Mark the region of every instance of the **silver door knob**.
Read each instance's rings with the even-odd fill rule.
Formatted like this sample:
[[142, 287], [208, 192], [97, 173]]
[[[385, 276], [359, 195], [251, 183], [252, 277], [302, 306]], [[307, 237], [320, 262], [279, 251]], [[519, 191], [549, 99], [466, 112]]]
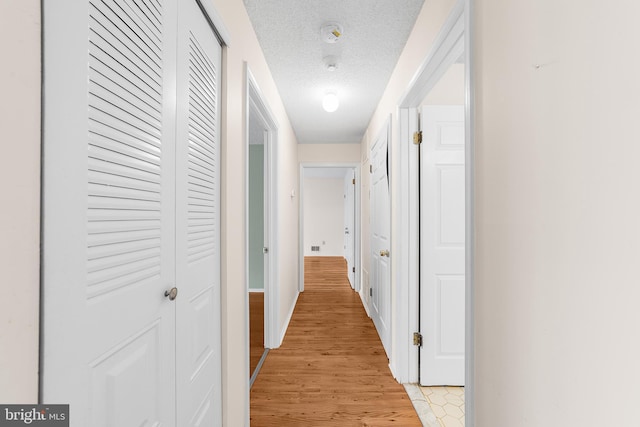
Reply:
[[389, 250], [381, 250], [380, 252], [380, 256], [384, 256], [389, 257]]
[[174, 287], [169, 290], [165, 291], [164, 296], [169, 298], [172, 301], [176, 299], [178, 292], [177, 288], [175, 287]]

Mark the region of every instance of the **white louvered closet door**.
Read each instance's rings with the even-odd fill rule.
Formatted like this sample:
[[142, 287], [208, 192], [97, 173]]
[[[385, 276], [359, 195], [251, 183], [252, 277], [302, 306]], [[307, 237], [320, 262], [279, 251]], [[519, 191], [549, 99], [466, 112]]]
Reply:
[[[61, 0], [44, 2], [44, 106], [42, 402], [71, 404], [71, 427], [97, 427], [218, 425], [220, 418], [219, 217], [218, 119], [213, 119], [214, 139], [195, 137], [203, 122], [219, 115], [216, 102], [205, 104], [196, 116], [190, 111], [197, 84], [212, 83], [209, 76], [185, 84], [184, 65], [177, 65], [178, 42], [189, 29], [178, 30], [177, 0]], [[220, 46], [215, 51], [207, 44], [200, 48], [217, 60], [213, 82], [217, 86]], [[164, 295], [174, 286], [179, 290], [175, 301]], [[195, 0], [179, 2], [189, 4], [200, 13]]]
[[175, 14], [170, 2], [158, 0], [92, 0], [85, 2], [70, 0], [43, 2], [45, 27], [44, 95], [44, 198], [42, 398], [44, 403], [69, 403], [71, 426], [175, 426], [175, 303], [164, 297], [164, 291], [175, 283], [175, 198], [174, 189], [175, 113], [170, 104], [175, 90], [174, 52], [175, 26], [168, 23]]
[[182, 1], [179, 6], [177, 132], [176, 183], [177, 205], [177, 269], [179, 296], [177, 300], [178, 318], [177, 324], [178, 410], [178, 426], [221, 426], [221, 398], [219, 386], [221, 379], [220, 322], [220, 187], [219, 81], [221, 58], [221, 47], [204, 15], [194, 1]]

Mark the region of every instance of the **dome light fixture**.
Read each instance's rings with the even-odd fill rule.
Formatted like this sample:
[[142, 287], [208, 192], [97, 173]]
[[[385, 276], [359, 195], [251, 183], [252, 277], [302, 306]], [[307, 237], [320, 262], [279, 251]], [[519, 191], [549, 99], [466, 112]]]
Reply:
[[335, 92], [327, 92], [324, 97], [322, 103], [323, 109], [328, 112], [334, 112], [338, 109], [339, 105], [339, 99]]

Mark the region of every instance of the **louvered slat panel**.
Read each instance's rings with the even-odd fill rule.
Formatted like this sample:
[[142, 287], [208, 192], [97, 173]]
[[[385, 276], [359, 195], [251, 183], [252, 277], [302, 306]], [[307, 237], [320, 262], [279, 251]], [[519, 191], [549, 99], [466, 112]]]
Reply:
[[131, 251], [132, 247], [124, 247], [127, 245], [121, 245], [115, 244], [107, 246], [101, 246], [94, 251], [94, 258], [92, 259], [98, 260], [92, 268], [92, 270], [96, 270], [100, 268], [101, 265], [106, 265], [110, 262], [115, 262], [119, 260], [119, 257], [128, 257], [133, 252], [138, 256], [142, 256], [146, 254], [154, 254], [155, 257], [159, 253], [156, 242], [153, 240], [148, 240], [146, 241], [142, 240], [135, 246], [135, 250], [136, 251]]
[[[161, 124], [157, 119], [158, 112], [150, 108], [148, 104], [142, 102], [136, 97], [130, 93], [121, 89], [117, 83], [110, 81], [111, 87], [107, 88], [92, 80], [89, 90], [96, 97], [102, 99], [106, 103], [114, 107], [118, 106], [119, 108], [112, 110], [119, 114], [128, 114], [144, 123], [143, 128], [151, 127], [150, 133], [154, 134], [159, 131]], [[108, 80], [110, 76], [100, 76]]]
[[[102, 90], [94, 90], [94, 86], [90, 85], [92, 102], [90, 108], [96, 112], [95, 120], [113, 121], [126, 123], [127, 128], [131, 127], [133, 132], [137, 133], [141, 132], [151, 137], [160, 137], [160, 123], [150, 121], [146, 115], [140, 114], [140, 110], [128, 101], [112, 94], [108, 92], [106, 93]], [[118, 91], [114, 87], [113, 90]]]
[[133, 185], [139, 180], [141, 185], [148, 183], [159, 185], [159, 176], [157, 172], [145, 170], [131, 165], [124, 165], [116, 163], [114, 159], [107, 159], [98, 157], [99, 154], [108, 154], [108, 152], [103, 152], [89, 158], [89, 168], [90, 174], [99, 174], [117, 176], [131, 180]]
[[148, 86], [144, 81], [137, 76], [126, 70], [116, 70], [109, 65], [102, 62], [97, 58], [94, 58], [92, 65], [93, 71], [98, 74], [102, 74], [103, 77], [111, 80], [114, 84], [118, 86], [120, 90], [134, 97], [138, 98], [141, 102], [145, 104], [147, 108], [153, 110], [157, 109], [157, 105], [156, 100], [140, 87]]
[[217, 236], [216, 223], [217, 217], [216, 204], [218, 188], [216, 164], [218, 160], [216, 143], [217, 133], [215, 117], [217, 113], [216, 84], [217, 77], [215, 67], [201, 47], [195, 37], [191, 33], [190, 42], [189, 69], [189, 132], [188, 155], [188, 246], [187, 250], [189, 262], [194, 262], [204, 257], [214, 255]]
[[208, 104], [215, 103], [215, 99], [199, 98], [194, 92], [190, 98], [190, 111], [194, 118], [194, 124], [198, 124], [198, 129], [201, 134], [207, 135], [211, 135], [215, 133], [215, 125], [212, 121], [212, 119], [203, 114]]
[[162, 132], [162, 20], [160, 3], [152, 0], [91, 0], [89, 14], [89, 96], [88, 197], [88, 266], [88, 297], [93, 297], [158, 276], [160, 272], [162, 194], [161, 190], [162, 160], [161, 138]]
[[154, 34], [148, 25], [140, 25], [135, 21], [137, 17], [128, 5], [121, 7], [120, 3], [112, 0], [95, 0], [90, 11], [90, 28], [101, 40], [105, 42], [115, 50], [114, 55], [123, 59], [125, 63], [130, 63], [151, 78], [155, 77], [158, 84], [161, 77], [160, 69], [161, 59], [161, 43], [159, 37]]
[[99, 224], [105, 221], [115, 222], [122, 221], [130, 221], [132, 222], [149, 220], [152, 219], [160, 221], [160, 212], [158, 211], [122, 210], [96, 209], [92, 209], [89, 213], [88, 219], [90, 228], [94, 224]]
[[160, 220], [143, 219], [135, 221], [130, 220], [125, 222], [121, 221], [111, 221], [105, 222], [99, 226], [94, 222], [89, 224], [89, 232], [94, 234], [101, 233], [110, 233], [120, 231], [130, 232], [134, 231], [151, 230], [156, 230], [160, 228]]
[[[133, 128], [127, 129], [122, 126], [116, 127], [119, 123], [114, 119], [98, 122], [95, 120], [89, 123], [89, 131], [91, 136], [94, 140], [94, 144], [98, 145], [99, 139], [107, 139], [121, 143], [125, 143], [130, 147], [141, 151], [158, 159], [160, 158], [160, 146], [157, 144], [159, 140], [156, 135], [145, 135]], [[111, 142], [108, 142], [109, 146], [111, 146]]]
[[134, 188], [116, 187], [106, 184], [100, 184], [92, 183], [91, 186], [92, 197], [100, 197], [106, 199], [120, 198], [129, 201], [136, 201], [141, 202], [134, 207], [140, 208], [143, 203], [146, 205], [153, 206], [154, 208], [159, 210], [160, 196], [158, 193], [143, 191]]
[[139, 191], [158, 193], [160, 193], [160, 188], [156, 183], [148, 181], [142, 178], [142, 174], [138, 174], [138, 177], [125, 176], [114, 173], [114, 171], [101, 172], [96, 164], [89, 172], [89, 182], [98, 182], [109, 186], [135, 189]]

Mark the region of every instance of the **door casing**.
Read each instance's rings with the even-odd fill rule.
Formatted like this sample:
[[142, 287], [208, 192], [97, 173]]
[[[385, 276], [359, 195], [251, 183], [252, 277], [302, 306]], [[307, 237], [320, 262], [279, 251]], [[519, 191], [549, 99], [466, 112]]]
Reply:
[[473, 123], [474, 118], [473, 45], [470, 38], [474, 30], [472, 22], [474, 0], [458, 0], [435, 40], [434, 47], [424, 61], [398, 102], [399, 143], [393, 165], [398, 171], [398, 181], [391, 188], [398, 193], [398, 217], [391, 219], [398, 231], [396, 251], [399, 255], [397, 270], [394, 274], [398, 289], [396, 291], [394, 329], [397, 340], [394, 344], [394, 356], [390, 361], [390, 367], [396, 379], [402, 383], [418, 383], [418, 351], [411, 339], [412, 333], [419, 330], [418, 297], [419, 246], [418, 235], [418, 176], [417, 149], [412, 142], [414, 133], [418, 128], [418, 108], [421, 102], [453, 62], [463, 56], [465, 65], [465, 226], [465, 416], [466, 427], [473, 427], [475, 409], [474, 386], [474, 245], [474, 150]]
[[355, 187], [356, 183], [355, 178], [355, 171], [353, 170], [345, 177], [344, 186], [345, 198], [344, 215], [345, 227], [344, 244], [345, 258], [347, 262], [348, 271], [347, 272], [352, 289], [355, 289], [355, 237], [354, 233], [355, 225]]
[[[278, 215], [277, 206], [278, 195], [277, 182], [277, 152], [278, 128], [265, 98], [262, 94], [248, 64], [245, 62], [244, 66], [246, 90], [245, 111], [245, 207], [249, 206], [249, 192], [248, 188], [249, 176], [249, 114], [256, 114], [257, 118], [265, 127], [264, 155], [265, 159], [265, 197], [264, 201], [266, 218], [265, 227], [265, 245], [268, 249], [267, 259], [265, 260], [264, 293], [265, 304], [264, 317], [264, 329], [265, 333], [264, 342], [266, 348], [272, 349], [280, 347], [279, 320], [279, 297], [277, 260], [278, 262], [277, 219]], [[249, 243], [248, 238], [249, 222], [248, 209], [245, 209], [245, 279], [246, 335], [246, 348], [249, 349], [249, 303], [248, 299], [249, 285]], [[249, 372], [249, 360], [247, 351], [246, 372]]]

